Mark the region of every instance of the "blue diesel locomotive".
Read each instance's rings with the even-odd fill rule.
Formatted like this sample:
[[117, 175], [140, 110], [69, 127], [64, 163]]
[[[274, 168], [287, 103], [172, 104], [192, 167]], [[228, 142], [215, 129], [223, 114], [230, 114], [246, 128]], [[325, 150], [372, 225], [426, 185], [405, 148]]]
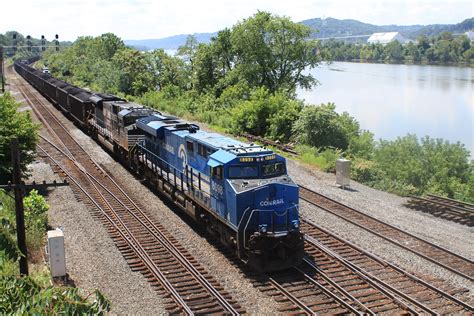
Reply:
[[199, 126], [122, 99], [113, 95], [92, 93], [56, 80], [49, 75], [44, 79], [44, 74], [25, 64], [17, 61], [14, 68], [81, 128], [106, 147], [124, 164], [139, 175], [173, 202], [235, 252], [240, 259], [259, 270], [268, 271], [284, 269], [300, 263], [304, 255], [303, 235], [300, 231], [298, 207], [299, 198], [298, 187], [287, 174], [285, 159], [271, 151], [255, 144], [247, 144], [219, 134], [202, 131]]
[[168, 194], [183, 195], [176, 201], [181, 201], [181, 205], [186, 212], [197, 221], [201, 222], [226, 245], [235, 249], [240, 259], [261, 270], [278, 270], [299, 264], [303, 256], [303, 238], [299, 229], [298, 196], [298, 187], [287, 174], [285, 159], [269, 150], [254, 144], [247, 144], [219, 134], [201, 131], [197, 125], [188, 123], [176, 118], [156, 113], [136, 121], [136, 127], [144, 132], [144, 139], [137, 144], [137, 165], [146, 168], [140, 172], [152, 181], [157, 173], [165, 173], [161, 176], [169, 183], [158, 180], [155, 184]]

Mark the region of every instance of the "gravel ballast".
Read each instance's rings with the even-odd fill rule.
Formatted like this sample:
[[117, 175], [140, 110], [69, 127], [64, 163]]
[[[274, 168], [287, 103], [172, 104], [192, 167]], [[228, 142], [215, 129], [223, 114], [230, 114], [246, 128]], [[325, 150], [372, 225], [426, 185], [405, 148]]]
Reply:
[[[84, 204], [76, 201], [70, 188], [58, 188], [50, 191], [48, 201], [52, 207], [49, 215], [51, 226], [62, 226], [66, 237], [67, 261], [68, 271], [78, 287], [88, 290], [98, 288], [112, 300], [112, 312], [119, 314], [155, 314], [164, 312], [161, 299], [138, 272], [132, 272], [101, 224], [92, 217]], [[231, 263], [225, 256], [191, 228], [153, 193], [137, 180], [98, 145], [63, 116], [58, 115], [63, 123], [69, 128], [76, 139], [91, 156], [114, 176], [137, 201], [148, 201], [144, 205], [146, 211], [156, 219], [165, 223], [167, 227], [195, 258], [199, 260], [208, 271], [218, 279], [227, 291], [250, 313], [267, 314], [274, 313], [277, 305], [275, 301], [256, 289], [242, 271]], [[335, 176], [308, 168], [295, 161], [288, 160], [288, 170], [290, 175], [296, 182], [432, 242], [473, 259], [474, 249], [472, 245], [473, 229], [462, 225], [409, 209], [402, 205], [407, 200], [351, 181], [351, 190], [341, 190], [335, 184]], [[363, 248], [407, 270], [422, 274], [434, 275], [447, 280], [454, 285], [466, 287], [473, 293], [473, 283], [363, 230], [333, 215], [303, 201], [300, 206], [301, 214], [338, 235], [351, 241]], [[42, 162], [38, 162], [32, 165], [33, 177], [36, 181], [58, 179], [49, 166]]]
[[[242, 306], [247, 312], [261, 314], [270, 314], [275, 312], [277, 304], [273, 299], [256, 289], [240, 269], [232, 264], [224, 255], [190, 227], [172, 210], [159, 198], [118, 163], [100, 146], [80, 130], [64, 116], [58, 115], [59, 119], [69, 130], [78, 143], [90, 154], [92, 158], [109, 172], [135, 200], [139, 202], [154, 219], [163, 223], [185, 247], [224, 287]], [[77, 232], [74, 241], [78, 246], [77, 256], [67, 260], [68, 268], [74, 270], [74, 279], [79, 287], [89, 288], [89, 283], [93, 281], [92, 287], [109, 288], [104, 293], [112, 300], [112, 304], [116, 306], [112, 312], [120, 314], [152, 314], [161, 313], [165, 311], [159, 297], [149, 286], [140, 274], [131, 272], [126, 263], [101, 224], [97, 222], [88, 214], [88, 219], [81, 217], [80, 221], [85, 223], [71, 228], [78, 220], [75, 212], [61, 213], [63, 217], [67, 215], [67, 219], [60, 216], [58, 220], [52, 219], [54, 223], [70, 221], [67, 231], [73, 229]], [[104, 275], [95, 272], [91, 278], [90, 263], [95, 263], [96, 259], [83, 262], [84, 258], [80, 258], [80, 254], [88, 253], [79, 245], [91, 243], [88, 238], [91, 232], [102, 228], [108, 243], [101, 238], [99, 243], [94, 243], [92, 251], [101, 252], [107, 265], [96, 268]], [[134, 274], [138, 278], [133, 292], [110, 283], [110, 279], [114, 280], [120, 284], [122, 275], [116, 271], [110, 270], [118, 258], [114, 253], [118, 255], [123, 263], [124, 273], [128, 272], [131, 276], [124, 276], [123, 286], [129, 286], [129, 280]], [[129, 300], [125, 298], [131, 294], [142, 299]], [[64, 199], [49, 201], [53, 207]], [[103, 252], [102, 247], [114, 248]], [[59, 215], [51, 212], [51, 218]], [[84, 205], [73, 200], [73, 204], [80, 204]], [[69, 198], [74, 199], [72, 192]], [[63, 227], [67, 226], [59, 223]], [[146, 203], [142, 201], [151, 201]]]
[[[293, 180], [315, 191], [325, 195], [413, 234], [455, 252], [472, 259], [473, 255], [472, 238], [474, 230], [472, 228], [409, 209], [403, 206], [407, 199], [389, 193], [373, 189], [364, 185], [351, 181], [351, 190], [344, 190], [335, 185], [335, 175], [305, 168], [295, 161], [288, 161], [288, 169]], [[362, 248], [387, 260], [408, 271], [420, 274], [436, 276], [447, 281], [456, 286], [461, 286], [470, 289], [469, 295], [473, 297], [474, 283], [433, 263], [395, 245], [305, 201], [300, 200], [300, 209], [301, 215], [336, 234], [354, 243]]]

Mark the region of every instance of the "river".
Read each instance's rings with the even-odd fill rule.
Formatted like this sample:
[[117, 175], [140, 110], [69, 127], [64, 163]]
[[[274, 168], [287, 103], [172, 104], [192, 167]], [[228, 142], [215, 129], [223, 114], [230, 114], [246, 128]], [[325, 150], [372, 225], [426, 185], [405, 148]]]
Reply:
[[299, 90], [298, 97], [304, 99], [306, 103], [315, 104], [334, 102], [338, 113], [346, 111], [359, 121], [362, 129], [366, 129], [374, 133], [376, 139], [382, 138], [392, 140], [399, 136], [403, 136], [409, 133], [415, 134], [420, 137], [428, 135], [433, 138], [442, 138], [452, 142], [461, 142], [470, 150], [472, 159], [474, 152], [474, 68], [441, 66], [375, 64], [361, 63], [335, 62], [329, 65], [324, 64], [310, 71], [321, 84], [309, 91]]

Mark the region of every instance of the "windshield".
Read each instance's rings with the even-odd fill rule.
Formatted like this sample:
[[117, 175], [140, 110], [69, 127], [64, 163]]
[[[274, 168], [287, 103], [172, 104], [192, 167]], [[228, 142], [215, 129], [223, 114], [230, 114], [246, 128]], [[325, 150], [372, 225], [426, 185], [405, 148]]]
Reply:
[[279, 162], [275, 163], [262, 165], [262, 173], [263, 177], [273, 177], [280, 176], [284, 174], [285, 174], [285, 166], [283, 162]]
[[229, 178], [234, 179], [242, 179], [257, 178], [258, 176], [258, 167], [254, 165], [251, 165], [247, 166], [233, 166], [229, 167]]

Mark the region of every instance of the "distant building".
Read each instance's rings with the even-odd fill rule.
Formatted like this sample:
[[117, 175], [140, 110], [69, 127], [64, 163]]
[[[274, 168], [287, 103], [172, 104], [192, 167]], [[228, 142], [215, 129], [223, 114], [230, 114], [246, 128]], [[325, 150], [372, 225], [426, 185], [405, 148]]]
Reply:
[[474, 41], [474, 31], [470, 30], [472, 31], [469, 31], [465, 32], [465, 35], [472, 41]]
[[396, 40], [402, 44], [406, 41], [404, 37], [398, 32], [383, 32], [381, 33], [375, 33], [371, 35], [367, 41], [367, 43], [372, 44], [378, 43], [383, 44], [387, 44], [391, 42]]

